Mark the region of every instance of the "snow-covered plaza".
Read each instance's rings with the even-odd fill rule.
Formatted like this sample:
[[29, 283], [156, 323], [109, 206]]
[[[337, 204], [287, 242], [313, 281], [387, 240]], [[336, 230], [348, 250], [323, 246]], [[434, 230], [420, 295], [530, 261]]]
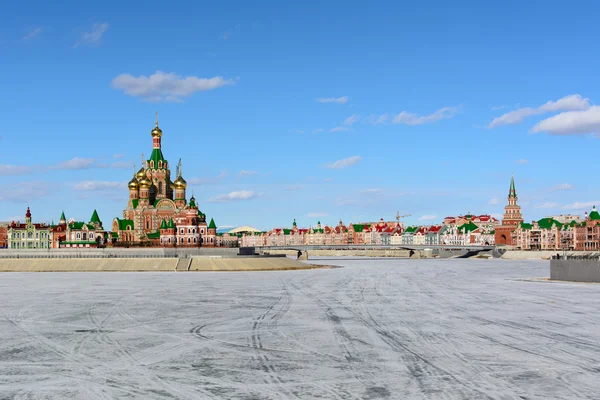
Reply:
[[244, 399], [598, 399], [600, 394], [600, 284], [552, 283], [534, 279], [549, 276], [549, 261], [465, 260], [337, 259], [311, 261], [345, 268], [293, 271], [234, 273], [0, 273], [0, 399], [209, 399], [213, 398]]

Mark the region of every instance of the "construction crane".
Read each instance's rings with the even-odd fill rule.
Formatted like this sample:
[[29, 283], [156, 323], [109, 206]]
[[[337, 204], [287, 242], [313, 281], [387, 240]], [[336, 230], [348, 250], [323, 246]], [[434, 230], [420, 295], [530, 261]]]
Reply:
[[399, 223], [400, 225], [400, 219], [407, 217], [412, 216], [411, 214], [402, 215], [401, 216], [397, 210], [396, 220], [398, 225]]

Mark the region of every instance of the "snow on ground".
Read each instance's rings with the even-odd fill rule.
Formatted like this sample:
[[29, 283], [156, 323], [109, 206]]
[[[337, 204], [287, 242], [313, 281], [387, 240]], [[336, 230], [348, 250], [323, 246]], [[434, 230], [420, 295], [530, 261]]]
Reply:
[[388, 399], [597, 399], [600, 392], [600, 284], [551, 283], [522, 279], [549, 276], [548, 261], [361, 259], [328, 259], [322, 263], [342, 265], [346, 268], [297, 271], [229, 273], [0, 273], [0, 399], [199, 399], [222, 398], [245, 399]]

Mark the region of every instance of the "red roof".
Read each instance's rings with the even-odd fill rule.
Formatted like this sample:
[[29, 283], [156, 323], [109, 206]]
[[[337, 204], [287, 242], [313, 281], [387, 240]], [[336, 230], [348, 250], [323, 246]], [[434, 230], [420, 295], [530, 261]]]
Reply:
[[435, 225], [430, 227], [429, 232], [434, 233], [436, 233], [440, 231], [442, 227], [443, 226], [437, 225]]

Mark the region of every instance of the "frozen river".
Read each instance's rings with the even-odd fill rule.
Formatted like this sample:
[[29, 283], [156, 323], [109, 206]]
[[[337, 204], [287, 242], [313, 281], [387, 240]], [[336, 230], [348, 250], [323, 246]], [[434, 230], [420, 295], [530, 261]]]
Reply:
[[0, 399], [209, 399], [213, 398], [256, 399], [598, 399], [600, 395], [600, 284], [548, 283], [529, 279], [549, 276], [549, 262], [530, 261], [474, 260], [328, 259], [322, 263], [341, 265], [345, 268], [298, 271], [234, 273], [0, 273]]

